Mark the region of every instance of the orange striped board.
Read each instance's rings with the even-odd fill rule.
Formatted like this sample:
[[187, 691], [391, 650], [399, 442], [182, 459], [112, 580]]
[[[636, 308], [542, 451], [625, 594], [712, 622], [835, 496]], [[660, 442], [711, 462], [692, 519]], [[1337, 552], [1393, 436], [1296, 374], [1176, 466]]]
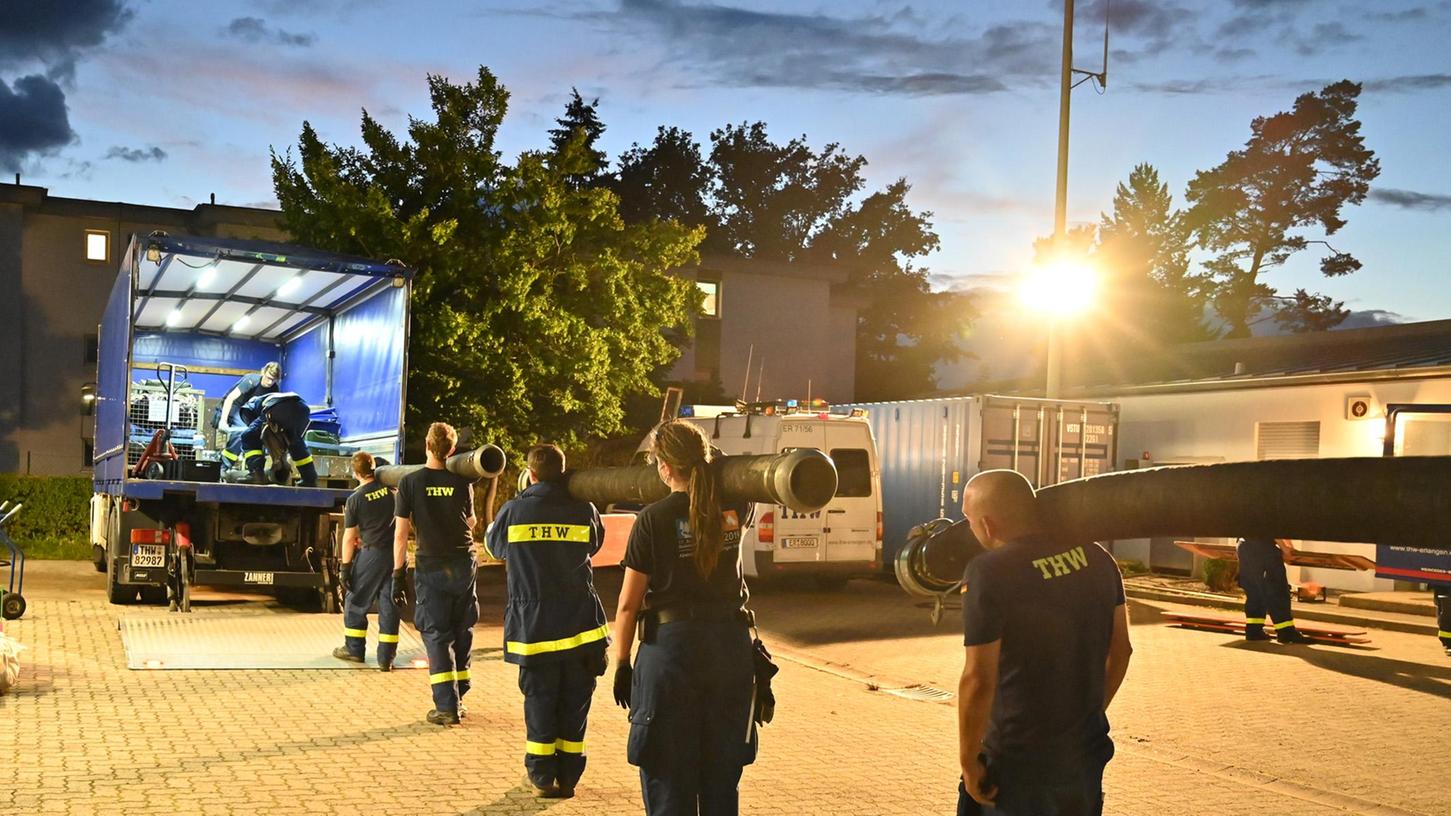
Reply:
[[[1218, 616], [1173, 612], [1162, 612], [1162, 616], [1168, 620], [1170, 624], [1185, 628], [1234, 633], [1244, 635], [1247, 623], [1242, 619], [1227, 618]], [[1296, 627], [1301, 633], [1320, 643], [1331, 645], [1362, 645], [1372, 642], [1364, 630], [1351, 630], [1303, 626], [1297, 622]]]

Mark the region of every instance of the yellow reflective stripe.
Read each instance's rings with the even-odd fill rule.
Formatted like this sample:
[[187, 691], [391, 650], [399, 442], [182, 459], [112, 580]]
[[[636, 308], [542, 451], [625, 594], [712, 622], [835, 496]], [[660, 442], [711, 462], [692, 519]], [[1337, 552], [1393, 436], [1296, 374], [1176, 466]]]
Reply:
[[232, 461], [236, 461], [239, 457], [235, 454], [224, 449], [221, 453], [226, 458]]
[[609, 630], [606, 624], [570, 637], [556, 640], [531, 643], [512, 641], [506, 642], [506, 650], [511, 653], [521, 655], [530, 655], [549, 652], [563, 651], [604, 639], [608, 634]]
[[1274, 623], [1273, 628], [1277, 630], [1281, 630], [1295, 625], [1294, 620], [1290, 618], [1290, 620]]
[[1451, 639], [1451, 631], [1438, 631], [1438, 637], [1443, 638]]
[[556, 750], [556, 743], [541, 743], [526, 740], [526, 753], [539, 756], [547, 756], [555, 754]]
[[244, 461], [255, 455], [256, 456], [262, 456], [264, 452], [261, 450], [248, 450], [243, 453], [242, 458]]
[[588, 525], [564, 524], [520, 524], [508, 526], [508, 543], [539, 541], [564, 541], [589, 543], [592, 528]]
[[585, 744], [582, 740], [577, 742], [562, 739], [558, 739], [555, 744], [556, 748], [562, 752], [576, 754], [583, 754], [585, 751]]
[[430, 684], [436, 684], [446, 682], [453, 682], [456, 678], [456, 672], [449, 671], [434, 674], [430, 674], [429, 679]]
[[454, 675], [456, 680], [462, 681], [471, 679], [470, 670], [468, 669], [455, 671]]
[[400, 636], [397, 634], [381, 634], [377, 637], [380, 643], [396, 643], [400, 642]]
[[357, 629], [345, 628], [344, 630], [345, 636], [349, 637], [366, 638], [367, 634], [367, 629]]
[[300, 467], [309, 464], [313, 463], [313, 456], [310, 455], [303, 458], [293, 460], [294, 465]]
[[1256, 624], [1263, 625], [1267, 620], [1263, 617], [1257, 617], [1253, 618], [1246, 618], [1246, 624]]

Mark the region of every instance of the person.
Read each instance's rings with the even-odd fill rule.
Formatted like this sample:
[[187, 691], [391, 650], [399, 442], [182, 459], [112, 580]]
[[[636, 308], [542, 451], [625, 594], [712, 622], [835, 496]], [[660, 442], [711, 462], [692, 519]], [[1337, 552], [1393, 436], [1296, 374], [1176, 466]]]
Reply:
[[222, 401], [213, 414], [213, 426], [228, 433], [228, 440], [221, 454], [230, 467], [240, 467], [242, 450], [241, 435], [249, 423], [242, 420], [240, 416], [241, 407], [256, 397], [278, 391], [282, 372], [279, 362], [268, 362], [258, 372], [245, 374], [227, 391]]
[[1102, 775], [1113, 753], [1106, 712], [1126, 673], [1131, 652], [1122, 579], [1114, 559], [1096, 542], [1067, 540], [1049, 533], [1040, 519], [1034, 491], [1023, 476], [1011, 470], [989, 470], [972, 477], [964, 491], [963, 510], [973, 533], [986, 550], [967, 564], [963, 584], [965, 661], [959, 685], [959, 814], [1074, 816], [1102, 814]]
[[[306, 444], [305, 435], [312, 411], [300, 395], [290, 392], [274, 392], [252, 398], [240, 411], [241, 418], [250, 423], [240, 437], [242, 466], [247, 470], [249, 481], [254, 484], [268, 484], [264, 470], [264, 431], [269, 429], [278, 435], [299, 474], [299, 484], [303, 487], [315, 487], [317, 483], [317, 472], [312, 455]], [[273, 482], [280, 484], [290, 481], [290, 473], [279, 451], [273, 451]]]
[[460, 702], [470, 689], [470, 660], [474, 625], [480, 620], [475, 587], [476, 562], [474, 557], [472, 531], [476, 523], [470, 479], [447, 471], [445, 462], [457, 445], [457, 432], [447, 423], [435, 422], [428, 429], [426, 440], [427, 462], [425, 467], [404, 476], [399, 483], [396, 497], [392, 592], [394, 602], [401, 608], [405, 602], [407, 544], [410, 530], [416, 530], [415, 601], [415, 625], [425, 644], [434, 707], [426, 714], [426, 722], [438, 725], [457, 725], [466, 713]]
[[[708, 438], [699, 428], [678, 419], [657, 425], [647, 446], [660, 478], [672, 493], [642, 509], [634, 523], [622, 562], [626, 570], [616, 615], [614, 635], [616, 703], [629, 710], [628, 762], [639, 767], [646, 814], [735, 814], [738, 810], [738, 785], [744, 767], [756, 759], [757, 737], [753, 716], [754, 667], [746, 588], [741, 569], [740, 536], [750, 520], [748, 503], [722, 503]], [[629, 661], [638, 623], [641, 645], [633, 669]]]
[[1433, 584], [1432, 586], [1437, 614], [1439, 640], [1447, 656], [1451, 658], [1451, 585], [1445, 584]]
[[368, 614], [375, 601], [378, 608], [379, 635], [376, 656], [380, 671], [391, 671], [398, 650], [400, 614], [392, 599], [392, 548], [395, 532], [395, 502], [392, 490], [375, 479], [375, 458], [365, 450], [353, 454], [351, 466], [359, 485], [345, 503], [340, 575], [344, 594], [344, 645], [335, 649], [332, 656], [341, 660], [362, 663], [365, 659]]
[[1238, 583], [1245, 591], [1245, 636], [1247, 641], [1261, 641], [1271, 639], [1264, 629], [1267, 613], [1272, 620], [1276, 638], [1282, 643], [1308, 643], [1313, 641], [1297, 629], [1290, 608], [1290, 589], [1284, 562], [1283, 548], [1288, 547], [1288, 543], [1265, 537], [1247, 537], [1238, 539], [1237, 552], [1239, 563]]
[[519, 666], [519, 686], [524, 698], [526, 780], [537, 796], [571, 798], [585, 768], [585, 730], [596, 678], [606, 672], [608, 631], [604, 610], [594, 587], [590, 558], [603, 546], [604, 530], [599, 514], [591, 503], [570, 498], [564, 481], [565, 455], [556, 445], [537, 445], [526, 455], [527, 488], [500, 509], [485, 539], [490, 557], [506, 561], [508, 598], [505, 614], [505, 661]]

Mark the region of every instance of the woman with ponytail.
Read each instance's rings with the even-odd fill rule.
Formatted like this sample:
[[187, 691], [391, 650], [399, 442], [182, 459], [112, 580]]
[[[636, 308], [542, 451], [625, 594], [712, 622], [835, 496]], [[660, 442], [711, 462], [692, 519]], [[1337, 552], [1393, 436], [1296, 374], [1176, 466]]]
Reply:
[[[753, 657], [745, 604], [748, 596], [741, 569], [740, 537], [749, 520], [749, 503], [723, 503], [708, 438], [702, 430], [686, 421], [670, 420], [656, 427], [649, 441], [649, 452], [662, 481], [672, 489], [669, 496], [644, 508], [637, 517], [624, 555], [625, 577], [615, 621], [615, 700], [629, 711], [628, 761], [640, 768], [645, 811], [652, 816], [726, 816], [738, 813], [738, 783], [744, 766], [754, 761], [757, 741], [752, 715]], [[642, 645], [632, 670], [630, 658], [637, 632]]]

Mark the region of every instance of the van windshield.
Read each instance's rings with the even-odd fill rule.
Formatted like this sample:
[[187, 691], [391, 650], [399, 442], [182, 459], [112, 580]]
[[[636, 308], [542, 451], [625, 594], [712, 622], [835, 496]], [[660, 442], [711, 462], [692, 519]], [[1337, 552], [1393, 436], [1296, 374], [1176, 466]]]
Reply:
[[837, 467], [838, 475], [838, 486], [836, 494], [839, 497], [867, 497], [872, 495], [872, 489], [869, 454], [865, 449], [832, 449], [829, 455]]

